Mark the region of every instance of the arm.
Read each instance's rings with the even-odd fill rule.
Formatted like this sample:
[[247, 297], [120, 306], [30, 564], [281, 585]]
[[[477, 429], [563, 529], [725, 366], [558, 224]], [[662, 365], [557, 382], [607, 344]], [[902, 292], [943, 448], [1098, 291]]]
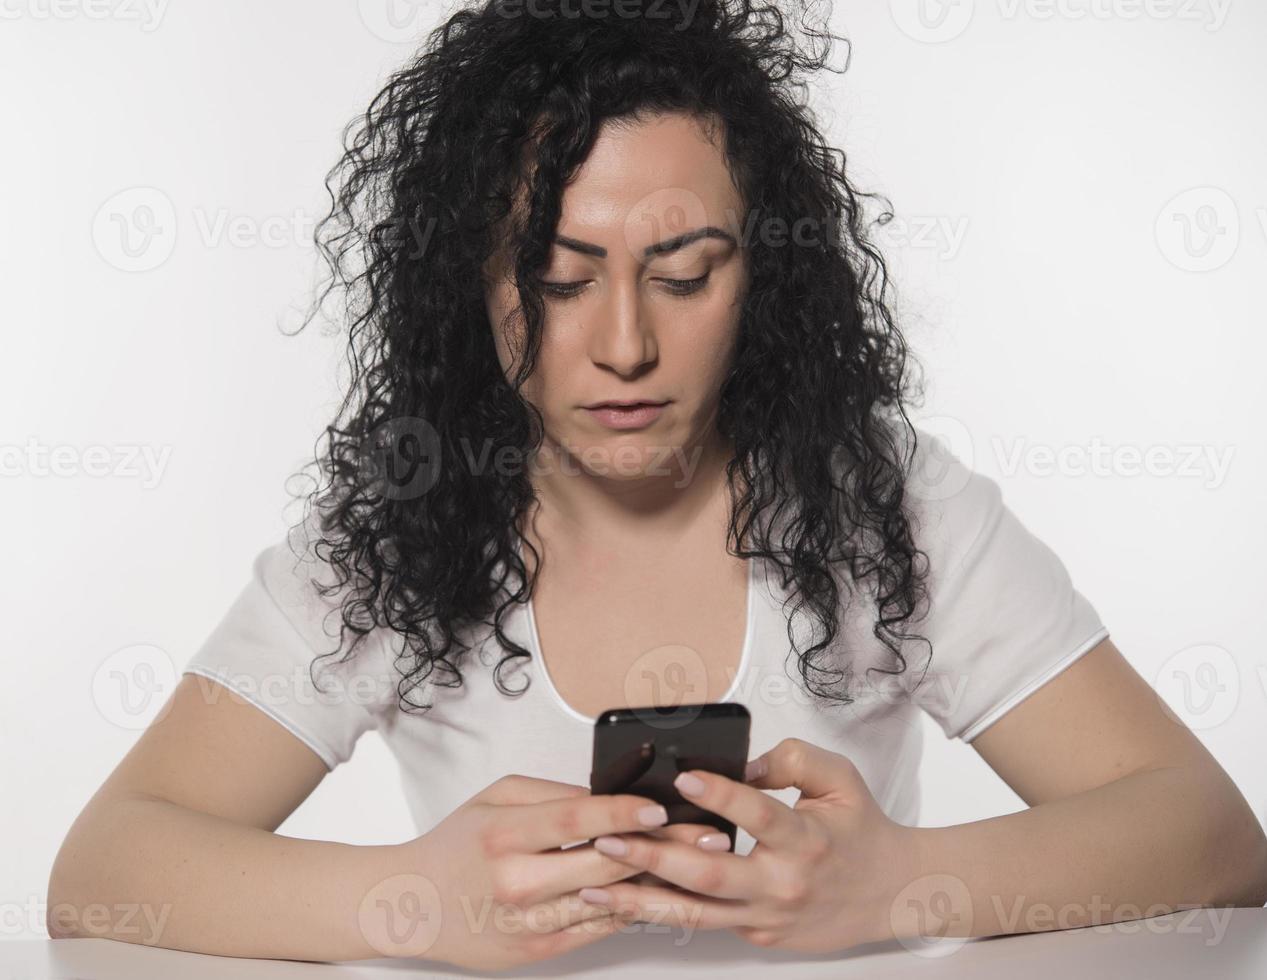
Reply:
[[358, 900], [378, 883], [401, 870], [401, 858], [395, 846], [357, 846], [285, 837], [272, 832], [306, 798], [326, 774], [325, 763], [298, 738], [215, 681], [186, 674], [162, 712], [76, 818], [53, 864], [48, 889], [48, 928], [52, 938], [97, 937], [221, 955], [326, 960], [380, 957], [358, 928]]
[[939, 935], [976, 936], [1070, 928], [1155, 915], [1192, 906], [1262, 906], [1267, 899], [1267, 838], [1247, 803], [1219, 764], [1106, 639], [990, 726], [970, 744], [1031, 808], [1016, 813], [946, 828], [909, 828], [909, 839], [917, 859], [914, 890], [902, 894], [915, 908], [938, 909], [932, 892], [946, 887], [935, 875], [950, 875], [964, 883], [971, 902], [955, 907]]

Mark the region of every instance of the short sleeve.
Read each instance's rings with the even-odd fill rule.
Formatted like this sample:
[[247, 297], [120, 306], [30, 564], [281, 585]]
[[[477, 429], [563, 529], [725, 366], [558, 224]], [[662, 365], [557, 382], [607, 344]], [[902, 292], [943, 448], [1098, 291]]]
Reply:
[[927, 615], [907, 622], [907, 630], [925, 638], [933, 645], [929, 662], [927, 645], [913, 664], [908, 656], [911, 696], [940, 726], [947, 736], [968, 742], [1110, 635], [1092, 603], [1075, 588], [1066, 567], [1052, 548], [1032, 533], [1005, 504], [998, 483], [966, 465], [940, 441], [919, 428], [906, 487], [915, 544], [928, 556]]
[[256, 555], [246, 584], [201, 647], [192, 656], [181, 673], [202, 675], [223, 684], [260, 709], [310, 747], [330, 770], [350, 758], [358, 737], [376, 726], [380, 708], [395, 690], [385, 666], [381, 637], [374, 631], [363, 640], [352, 657], [340, 665], [343, 651], [322, 659], [309, 671], [316, 657], [336, 649], [341, 621], [336, 597], [321, 596], [314, 584], [336, 582], [333, 568], [317, 560], [311, 548], [296, 548], [296, 541], [308, 542], [308, 522]]

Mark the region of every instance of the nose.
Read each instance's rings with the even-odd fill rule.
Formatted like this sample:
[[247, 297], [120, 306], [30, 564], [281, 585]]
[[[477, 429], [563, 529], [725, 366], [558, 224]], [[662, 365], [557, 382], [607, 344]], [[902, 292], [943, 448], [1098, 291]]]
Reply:
[[593, 363], [607, 368], [623, 376], [632, 376], [656, 360], [658, 352], [653, 326], [641, 305], [636, 284], [613, 282], [604, 299], [592, 312], [596, 319], [589, 326], [589, 355]]

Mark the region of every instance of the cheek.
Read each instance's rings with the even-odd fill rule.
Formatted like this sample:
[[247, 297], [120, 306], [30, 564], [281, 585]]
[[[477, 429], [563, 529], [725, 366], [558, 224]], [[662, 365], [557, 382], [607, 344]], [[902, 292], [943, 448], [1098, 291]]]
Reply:
[[[507, 326], [503, 324], [517, 296], [509, 286], [486, 299], [486, 308], [497, 354], [503, 375], [510, 381], [523, 350], [523, 326], [515, 319]], [[543, 394], [553, 386], [550, 379], [555, 377], [566, 378], [568, 373], [562, 365], [565, 355], [553, 349], [550, 330], [543, 332], [541, 347], [532, 373], [520, 389], [521, 396], [534, 405], [544, 416], [548, 416], [550, 406], [543, 402]]]
[[711, 375], [724, 375], [728, 369], [737, 333], [740, 310], [729, 296], [717, 295], [700, 300], [690, 312], [679, 315], [677, 322], [668, 324], [661, 335], [672, 346], [665, 353], [684, 365], [689, 364], [693, 370]]
[[526, 383], [524, 389], [545, 415], [552, 406], [551, 402], [567, 401], [570, 388], [575, 387], [579, 371], [586, 356], [584, 335], [578, 331], [568, 331], [552, 328], [548, 321], [543, 328], [543, 333], [534, 371]]

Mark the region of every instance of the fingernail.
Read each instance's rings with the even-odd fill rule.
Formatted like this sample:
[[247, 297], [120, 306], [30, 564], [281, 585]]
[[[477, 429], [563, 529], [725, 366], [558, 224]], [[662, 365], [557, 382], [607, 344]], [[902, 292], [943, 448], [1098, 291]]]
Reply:
[[613, 857], [621, 857], [627, 855], [629, 850], [628, 846], [623, 840], [618, 837], [612, 836], [600, 836], [594, 840], [594, 847], [600, 852]]
[[586, 887], [579, 890], [579, 897], [586, 903], [606, 906], [612, 904], [612, 897], [609, 891], [599, 888]]
[[747, 782], [764, 777], [768, 771], [768, 760], [763, 756], [749, 762], [745, 768], [745, 781]]
[[716, 851], [729, 850], [730, 844], [729, 838], [724, 834], [706, 834], [697, 839], [696, 844], [700, 848], [705, 850]]
[[674, 781], [675, 786], [684, 796], [698, 796], [703, 794], [706, 788], [705, 783], [698, 777], [688, 772], [683, 772], [678, 775]]
[[639, 809], [636, 814], [638, 820], [641, 825], [650, 827], [659, 826], [666, 824], [668, 820], [668, 815], [666, 809], [661, 805], [650, 805]]

